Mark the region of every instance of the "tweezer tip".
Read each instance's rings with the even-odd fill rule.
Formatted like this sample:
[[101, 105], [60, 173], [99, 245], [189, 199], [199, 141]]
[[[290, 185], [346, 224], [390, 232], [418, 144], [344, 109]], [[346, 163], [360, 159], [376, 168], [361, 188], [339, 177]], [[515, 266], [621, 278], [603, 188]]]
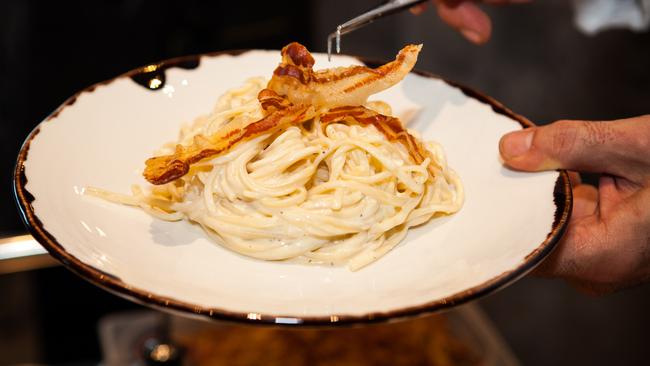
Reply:
[[336, 47], [336, 53], [340, 55], [341, 50], [340, 46], [341, 36], [342, 25], [338, 25], [335, 33], [330, 33], [327, 38], [327, 47], [328, 61], [331, 61], [332, 49], [332, 39], [335, 39]]
[[331, 61], [331, 50], [332, 46], [331, 44], [332, 42], [333, 34], [329, 34], [327, 38], [327, 47], [328, 61]]

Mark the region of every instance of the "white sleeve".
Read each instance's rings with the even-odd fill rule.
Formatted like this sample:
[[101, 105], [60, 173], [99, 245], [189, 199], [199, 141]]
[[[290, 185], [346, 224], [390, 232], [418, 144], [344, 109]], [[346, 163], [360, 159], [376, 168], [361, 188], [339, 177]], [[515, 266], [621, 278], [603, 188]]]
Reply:
[[575, 11], [575, 22], [577, 26], [582, 32], [592, 35], [606, 29], [617, 28], [625, 28], [636, 31], [640, 31], [647, 30], [650, 25], [650, 0], [573, 0]]

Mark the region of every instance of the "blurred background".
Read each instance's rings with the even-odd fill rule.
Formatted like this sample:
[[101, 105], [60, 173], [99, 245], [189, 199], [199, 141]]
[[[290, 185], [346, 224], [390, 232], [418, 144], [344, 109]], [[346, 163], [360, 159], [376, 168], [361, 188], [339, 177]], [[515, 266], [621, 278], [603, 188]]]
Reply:
[[[14, 204], [11, 181], [15, 160], [22, 141], [32, 129], [68, 97], [80, 89], [151, 62], [177, 56], [228, 49], [253, 48], [278, 49], [291, 41], [299, 41], [314, 51], [324, 51], [326, 36], [339, 24], [378, 3], [370, 0], [209, 2], [203, 1], [164, 2], [153, 0], [39, 2], [27, 0], [5, 0], [0, 3], [0, 203], [0, 238], [26, 233]], [[574, 27], [571, 3], [564, 0], [547, 0], [519, 6], [487, 8], [494, 22], [493, 39], [481, 48], [470, 44], [438, 20], [432, 9], [417, 17], [404, 12], [343, 37], [343, 53], [389, 60], [405, 43], [424, 43], [417, 67], [481, 90], [540, 125], [560, 119], [607, 120], [650, 113], [650, 34], [613, 29], [594, 36], [583, 35]], [[599, 298], [582, 295], [560, 281], [527, 278], [478, 302], [523, 365], [585, 364], [594, 365], [646, 365], [650, 357], [646, 334], [650, 324], [650, 285]], [[97, 332], [98, 320], [107, 314], [141, 307], [96, 288], [61, 267], [46, 260], [35, 266], [12, 270], [0, 262], [0, 365], [35, 363], [63, 365], [97, 364], [102, 358]]]

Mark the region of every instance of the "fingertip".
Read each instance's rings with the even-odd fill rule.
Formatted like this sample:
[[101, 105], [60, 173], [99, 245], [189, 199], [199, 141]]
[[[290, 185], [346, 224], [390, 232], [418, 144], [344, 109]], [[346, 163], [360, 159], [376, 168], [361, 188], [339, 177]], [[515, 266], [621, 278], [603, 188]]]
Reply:
[[489, 37], [484, 34], [482, 34], [470, 29], [461, 29], [461, 31], [460, 31], [464, 38], [477, 45], [481, 45], [486, 43], [489, 39]]
[[440, 17], [451, 26], [459, 31], [468, 40], [476, 44], [484, 44], [490, 39], [492, 28], [491, 20], [488, 15], [484, 12], [474, 3], [470, 1], [455, 1], [451, 2], [437, 1], [437, 10]]
[[534, 130], [533, 128], [527, 128], [527, 129], [510, 132], [501, 137], [499, 144], [499, 150], [502, 157], [506, 162], [511, 161], [528, 153], [532, 145]]
[[583, 182], [579, 173], [575, 171], [568, 171], [567, 173], [569, 178], [570, 184], [571, 182], [572, 187], [576, 187], [580, 185]]
[[412, 7], [408, 10], [414, 15], [419, 15], [423, 13], [426, 9], [426, 5], [424, 2], [423, 4], [419, 4]]
[[499, 153], [501, 157], [504, 161], [508, 160], [507, 148], [505, 146], [504, 148], [505, 142], [508, 138], [509, 140], [509, 136], [515, 132], [509, 132], [500, 137], [499, 144]]
[[461, 32], [465, 38], [477, 45], [481, 45], [485, 44], [490, 40], [492, 32], [492, 23], [489, 16], [475, 4], [470, 4], [475, 8], [473, 18], [469, 18], [474, 21], [468, 22], [469, 26], [461, 31]]
[[572, 220], [576, 220], [596, 213], [598, 206], [598, 197], [599, 193], [596, 187], [586, 184], [580, 184], [573, 188], [573, 205]]
[[562, 169], [563, 168], [560, 162], [552, 156], [547, 153], [545, 146], [538, 143], [540, 139], [539, 135], [544, 127], [531, 127], [521, 130], [515, 131], [508, 133], [502, 137], [499, 143], [499, 150], [504, 164], [514, 169], [524, 171], [542, 171]]
[[597, 201], [598, 197], [598, 189], [594, 186], [587, 184], [580, 184], [573, 188], [573, 193], [574, 199], [586, 200], [591, 201]]

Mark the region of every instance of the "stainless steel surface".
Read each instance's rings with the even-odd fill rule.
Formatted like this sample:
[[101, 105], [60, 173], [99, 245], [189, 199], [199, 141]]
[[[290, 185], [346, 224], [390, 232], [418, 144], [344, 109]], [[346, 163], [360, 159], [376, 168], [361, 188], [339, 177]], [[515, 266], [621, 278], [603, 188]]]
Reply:
[[338, 25], [336, 31], [328, 35], [327, 40], [327, 45], [328, 59], [331, 59], [332, 44], [332, 40], [336, 39], [336, 53], [340, 53], [340, 40], [342, 35], [346, 34], [365, 26], [380, 18], [387, 16], [406, 9], [426, 1], [427, 0], [391, 0], [342, 24]]
[[0, 274], [12, 273], [48, 267], [58, 264], [37, 241], [30, 235], [21, 235], [0, 239]]

